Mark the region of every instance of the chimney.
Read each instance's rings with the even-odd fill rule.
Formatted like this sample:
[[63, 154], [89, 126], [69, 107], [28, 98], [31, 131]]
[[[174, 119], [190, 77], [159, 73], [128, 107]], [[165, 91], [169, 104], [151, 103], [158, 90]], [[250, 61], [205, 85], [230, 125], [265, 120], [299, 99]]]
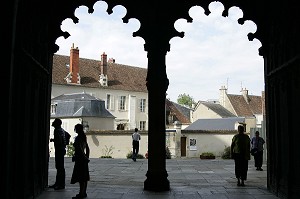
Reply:
[[101, 86], [106, 87], [108, 86], [107, 70], [107, 56], [104, 51], [103, 54], [101, 56], [100, 66], [100, 70], [99, 81]]
[[100, 70], [101, 74], [106, 75], [107, 75], [107, 56], [104, 51], [103, 54], [101, 56], [100, 66]]
[[245, 88], [241, 90], [241, 92], [246, 102], [249, 104], [250, 100], [250, 99], [248, 95], [248, 90]]
[[79, 67], [79, 51], [78, 47], [74, 48], [74, 42], [70, 50], [70, 72], [68, 76], [69, 76], [69, 83], [80, 84]]
[[115, 63], [115, 59], [113, 58], [109, 58], [108, 63]]
[[220, 90], [219, 88], [220, 92], [219, 101], [220, 105], [223, 105], [221, 106], [226, 107], [225, 100], [225, 98], [227, 94], [227, 88], [225, 86], [221, 86]]

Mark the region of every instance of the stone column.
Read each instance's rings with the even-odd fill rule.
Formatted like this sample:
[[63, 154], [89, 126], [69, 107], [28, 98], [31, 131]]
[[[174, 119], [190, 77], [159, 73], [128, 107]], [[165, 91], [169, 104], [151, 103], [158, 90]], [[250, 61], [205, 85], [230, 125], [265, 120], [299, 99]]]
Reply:
[[176, 129], [175, 138], [175, 157], [181, 157], [181, 130], [182, 124], [180, 122], [176, 121], [174, 123], [174, 128]]
[[149, 122], [148, 135], [148, 170], [146, 174], [147, 178], [144, 183], [144, 189], [151, 191], [167, 191], [170, 189], [169, 180], [167, 179], [168, 175], [166, 168], [166, 136], [165, 132], [166, 130], [165, 107], [166, 93], [169, 83], [166, 73], [165, 58], [167, 51], [161, 50], [164, 49], [156, 46], [149, 48], [144, 47], [148, 50], [148, 69], [147, 78], [148, 100], [148, 118]]

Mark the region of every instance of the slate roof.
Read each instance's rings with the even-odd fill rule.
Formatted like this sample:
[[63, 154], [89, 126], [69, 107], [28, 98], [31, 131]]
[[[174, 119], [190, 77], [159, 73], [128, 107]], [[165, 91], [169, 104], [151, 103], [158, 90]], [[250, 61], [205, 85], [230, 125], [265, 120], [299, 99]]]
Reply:
[[[79, 58], [79, 74], [81, 78], [81, 86], [90, 87], [94, 87], [96, 88], [121, 90], [141, 92], [147, 92], [146, 82], [147, 68], [142, 68], [109, 62], [107, 63], [108, 67], [107, 71], [108, 79], [108, 87], [102, 87], [99, 82], [100, 68], [100, 60], [96, 60], [81, 58]], [[53, 59], [53, 67], [52, 84], [63, 84], [67, 85], [65, 78], [69, 72], [70, 57], [62, 55], [54, 54]]]
[[260, 96], [248, 95], [248, 104], [243, 95], [239, 95], [227, 94], [228, 98], [234, 109], [235, 110], [238, 117], [250, 117], [256, 114], [262, 114], [263, 112], [262, 108], [263, 106], [262, 97]]
[[194, 122], [186, 128], [184, 129], [187, 130], [235, 130], [235, 126], [236, 122], [245, 123], [245, 118], [243, 117], [231, 117], [227, 118], [219, 118], [203, 119], [199, 119]]
[[75, 93], [73, 94], [64, 94], [56, 97], [51, 100], [51, 104], [57, 104], [56, 108], [56, 112], [55, 114], [51, 114], [51, 118], [60, 117], [92, 117], [111, 118], [115, 118], [105, 107], [105, 102], [88, 94], [84, 93]]
[[210, 109], [221, 117], [223, 118], [232, 117], [236, 117], [235, 115], [221, 105], [217, 103], [207, 102], [199, 102], [205, 106]]

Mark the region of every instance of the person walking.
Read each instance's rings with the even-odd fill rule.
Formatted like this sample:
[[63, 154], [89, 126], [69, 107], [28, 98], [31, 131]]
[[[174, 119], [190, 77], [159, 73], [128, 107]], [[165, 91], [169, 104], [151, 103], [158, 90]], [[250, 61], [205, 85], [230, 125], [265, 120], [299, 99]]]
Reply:
[[250, 139], [248, 135], [244, 134], [245, 128], [243, 125], [239, 125], [238, 128], [238, 134], [234, 135], [232, 139], [231, 148], [231, 155], [234, 160], [235, 164], [235, 175], [238, 181], [237, 182], [237, 186], [245, 186], [244, 181], [248, 180], [247, 179], [248, 166], [248, 162], [250, 159]]
[[133, 161], [136, 161], [136, 158], [138, 154], [139, 150], [139, 142], [141, 138], [140, 134], [139, 133], [137, 128], [135, 128], [135, 132], [132, 135], [132, 142], [133, 150], [132, 157]]
[[52, 126], [54, 127], [54, 138], [49, 140], [51, 141], [49, 142], [54, 142], [55, 154], [55, 167], [57, 171], [56, 174], [56, 180], [54, 184], [50, 186], [49, 187], [49, 188], [53, 188], [56, 190], [65, 189], [65, 174], [64, 161], [64, 157], [66, 153], [66, 145], [65, 132], [63, 128], [61, 127], [62, 123], [61, 119], [57, 118], [52, 122]]
[[90, 152], [89, 146], [87, 142], [87, 138], [84, 132], [82, 124], [76, 124], [74, 129], [77, 134], [78, 134], [75, 138], [75, 140], [73, 144], [75, 152], [73, 158], [72, 156], [72, 161], [75, 162], [71, 179], [71, 184], [74, 184], [78, 182], [80, 187], [79, 194], [78, 194], [74, 197], [71, 198], [73, 199], [77, 199], [86, 198], [87, 196], [87, 184], [90, 179], [88, 162], [89, 163], [90, 162], [89, 158]]
[[261, 171], [263, 171], [262, 167], [263, 159], [263, 153], [265, 141], [260, 135], [259, 131], [257, 131], [256, 130], [255, 135], [251, 140], [251, 149], [255, 149], [256, 152], [253, 154], [254, 158], [254, 159], [256, 170]]

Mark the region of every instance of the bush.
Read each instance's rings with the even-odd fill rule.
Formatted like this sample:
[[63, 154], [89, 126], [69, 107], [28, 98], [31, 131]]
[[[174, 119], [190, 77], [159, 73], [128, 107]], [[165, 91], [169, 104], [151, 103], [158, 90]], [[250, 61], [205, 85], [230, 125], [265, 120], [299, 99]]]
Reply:
[[215, 159], [215, 155], [211, 152], [203, 152], [202, 154], [201, 152], [200, 159]]
[[[126, 155], [127, 159], [132, 159], [132, 156], [133, 152], [131, 151]], [[145, 157], [141, 154], [137, 154], [136, 160], [137, 159], [144, 159]]]
[[110, 155], [106, 156], [100, 156], [100, 158], [112, 158], [112, 156], [108, 156]]
[[66, 154], [68, 157], [73, 157], [73, 156], [75, 152], [75, 150], [72, 142], [70, 142], [69, 145], [66, 146], [67, 149]]
[[230, 159], [231, 155], [230, 157], [230, 148], [231, 150], [230, 146], [226, 147], [225, 147], [224, 151], [221, 157], [223, 159]]
[[[168, 147], [166, 147], [166, 159], [171, 159], [171, 153]], [[145, 155], [146, 159], [148, 159], [148, 150]], [[132, 153], [132, 152], [131, 151], [131, 153]]]
[[100, 158], [112, 158], [112, 156], [114, 148], [113, 146], [107, 147], [106, 144], [104, 149], [102, 149], [102, 153], [103, 151], [104, 155], [100, 156]]
[[168, 147], [166, 147], [166, 159], [171, 159], [171, 153]]
[[211, 152], [204, 152], [200, 155], [205, 156], [216, 156]]

